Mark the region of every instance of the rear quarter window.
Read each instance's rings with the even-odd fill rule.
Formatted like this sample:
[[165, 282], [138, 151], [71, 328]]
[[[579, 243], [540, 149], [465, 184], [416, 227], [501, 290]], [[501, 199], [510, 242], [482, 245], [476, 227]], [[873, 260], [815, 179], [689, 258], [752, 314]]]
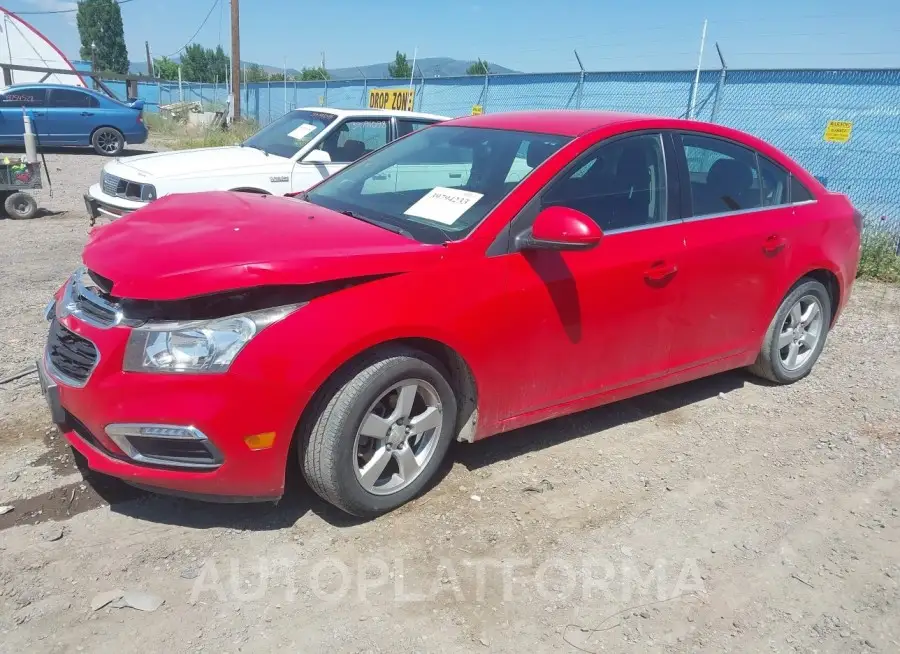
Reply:
[[811, 201], [815, 199], [811, 192], [798, 180], [791, 174], [790, 185], [790, 203], [797, 203]]

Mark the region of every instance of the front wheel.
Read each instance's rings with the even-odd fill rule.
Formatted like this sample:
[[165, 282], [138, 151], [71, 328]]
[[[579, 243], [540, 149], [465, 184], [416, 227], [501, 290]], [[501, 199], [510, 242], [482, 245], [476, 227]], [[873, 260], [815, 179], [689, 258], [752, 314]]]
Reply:
[[91, 142], [95, 152], [103, 156], [115, 156], [119, 154], [123, 151], [125, 143], [124, 137], [121, 132], [113, 128], [105, 127], [97, 130], [92, 137]]
[[436, 473], [453, 437], [456, 420], [456, 400], [445, 371], [439, 362], [425, 353], [405, 349], [388, 352], [363, 362], [333, 384], [321, 399], [313, 414], [307, 440], [301, 449], [300, 460], [304, 475], [311, 488], [324, 499], [347, 512], [362, 517], [373, 517], [399, 507], [420, 493]]
[[831, 299], [827, 290], [818, 280], [804, 279], [792, 289], [784, 299], [768, 328], [760, 354], [750, 370], [754, 374], [779, 384], [788, 384], [800, 380], [809, 374], [819, 357], [824, 347], [832, 316]]

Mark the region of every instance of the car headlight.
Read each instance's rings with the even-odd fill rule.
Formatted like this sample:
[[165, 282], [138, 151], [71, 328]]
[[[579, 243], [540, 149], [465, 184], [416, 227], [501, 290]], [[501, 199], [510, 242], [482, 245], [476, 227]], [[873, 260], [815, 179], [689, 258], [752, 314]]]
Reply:
[[141, 191], [141, 201], [147, 202], [151, 202], [157, 199], [157, 194], [155, 186], [150, 184], [143, 184]]
[[127, 344], [123, 367], [127, 372], [204, 373], [219, 373], [227, 371], [244, 346], [266, 327], [284, 318], [303, 304], [294, 304], [204, 321], [151, 323], [132, 330]]

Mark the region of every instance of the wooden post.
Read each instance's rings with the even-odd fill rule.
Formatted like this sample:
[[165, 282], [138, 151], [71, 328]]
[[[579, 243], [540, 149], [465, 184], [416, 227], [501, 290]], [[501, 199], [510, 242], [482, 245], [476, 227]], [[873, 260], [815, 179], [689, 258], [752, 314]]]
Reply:
[[240, 37], [239, 14], [239, 0], [231, 0], [231, 58], [233, 109], [233, 114], [234, 120], [240, 120], [240, 82], [241, 78], [240, 73]]

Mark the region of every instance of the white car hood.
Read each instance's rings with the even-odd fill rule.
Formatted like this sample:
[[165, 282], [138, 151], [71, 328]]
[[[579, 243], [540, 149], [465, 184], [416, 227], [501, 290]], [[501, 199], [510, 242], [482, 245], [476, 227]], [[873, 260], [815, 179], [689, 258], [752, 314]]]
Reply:
[[282, 168], [289, 159], [273, 154], [268, 155], [256, 148], [236, 146], [222, 147], [163, 152], [117, 159], [106, 168], [109, 173], [141, 182], [164, 179], [175, 179], [183, 177], [206, 176], [212, 174], [233, 174], [241, 169], [272, 165]]

